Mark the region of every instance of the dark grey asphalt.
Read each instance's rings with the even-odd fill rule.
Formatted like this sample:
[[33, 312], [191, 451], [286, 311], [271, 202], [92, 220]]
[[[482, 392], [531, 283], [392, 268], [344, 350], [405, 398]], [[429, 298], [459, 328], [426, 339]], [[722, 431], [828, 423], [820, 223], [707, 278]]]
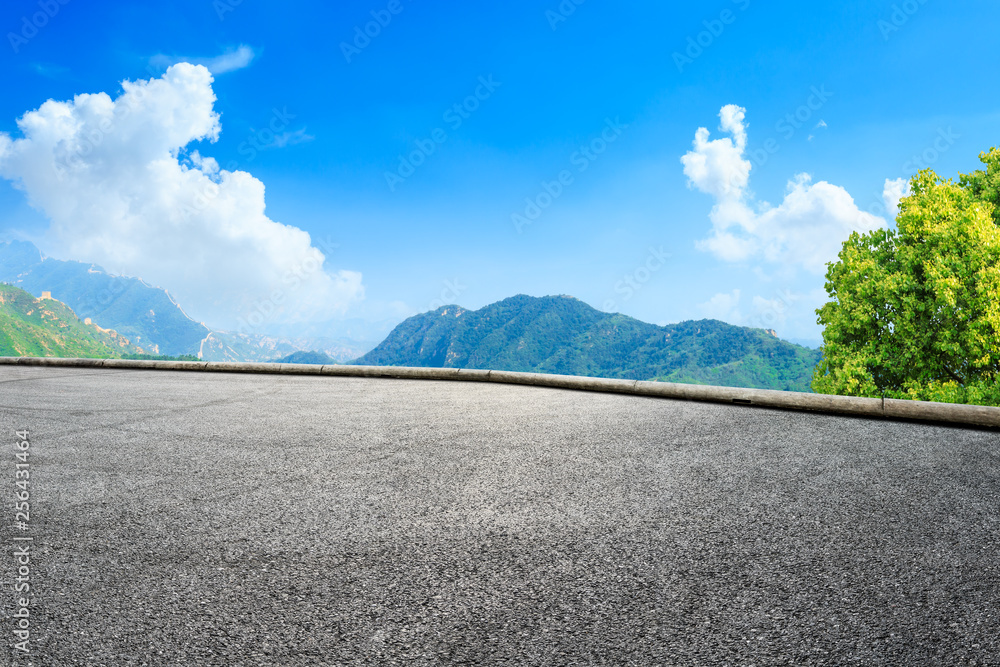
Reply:
[[0, 609], [4, 646], [13, 640], [14, 507], [14, 430], [28, 428], [31, 436], [32, 636], [30, 658], [2, 653], [16, 664], [55, 665], [758, 665], [1000, 665], [1000, 437], [997, 432], [509, 385], [344, 378], [0, 366], [0, 497], [3, 501]]

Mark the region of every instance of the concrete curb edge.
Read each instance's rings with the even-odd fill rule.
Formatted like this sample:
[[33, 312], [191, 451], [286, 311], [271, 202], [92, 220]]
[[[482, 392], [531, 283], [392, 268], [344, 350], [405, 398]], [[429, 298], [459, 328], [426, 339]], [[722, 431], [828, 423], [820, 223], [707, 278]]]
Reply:
[[360, 366], [222, 362], [202, 362], [101, 359], [16, 357], [0, 357], [0, 365], [13, 365], [250, 373], [380, 378], [494, 382], [695, 401], [710, 402], [876, 418], [957, 424], [1000, 429], [1000, 408], [992, 407], [877, 398], [864, 398], [783, 391], [558, 375], [470, 369]]

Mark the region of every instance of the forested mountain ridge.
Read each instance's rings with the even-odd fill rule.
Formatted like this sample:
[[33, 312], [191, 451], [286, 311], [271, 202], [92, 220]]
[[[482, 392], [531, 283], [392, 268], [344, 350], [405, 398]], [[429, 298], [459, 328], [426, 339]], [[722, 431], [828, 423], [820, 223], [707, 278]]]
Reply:
[[356, 364], [476, 368], [663, 381], [808, 391], [811, 375], [821, 353], [777, 338], [772, 332], [730, 325], [716, 320], [688, 321], [661, 327], [619, 314], [604, 313], [570, 296], [531, 297], [519, 294], [473, 312], [457, 306], [447, 306], [406, 319], [373, 351], [356, 360]]

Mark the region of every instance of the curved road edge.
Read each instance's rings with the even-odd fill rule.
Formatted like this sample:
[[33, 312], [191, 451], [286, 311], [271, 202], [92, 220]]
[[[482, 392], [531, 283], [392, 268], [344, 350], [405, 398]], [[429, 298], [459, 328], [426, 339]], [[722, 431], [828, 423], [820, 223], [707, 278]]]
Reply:
[[1000, 429], [1000, 408], [981, 406], [891, 399], [854, 397], [771, 390], [728, 387], [487, 370], [440, 368], [221, 362], [202, 362], [102, 359], [17, 357], [0, 357], [0, 365], [14, 365], [251, 373], [379, 378], [494, 382], [708, 402], [867, 417], [934, 422]]

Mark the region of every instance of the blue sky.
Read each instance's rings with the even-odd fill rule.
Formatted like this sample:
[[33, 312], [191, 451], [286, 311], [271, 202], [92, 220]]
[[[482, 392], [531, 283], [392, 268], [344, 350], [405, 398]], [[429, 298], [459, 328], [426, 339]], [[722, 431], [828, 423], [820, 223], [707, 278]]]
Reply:
[[[571, 294], [593, 305], [658, 323], [705, 317], [776, 329], [782, 337], [819, 343], [813, 310], [822, 303], [822, 268], [809, 249], [835, 247], [845, 238], [842, 190], [860, 210], [884, 217], [885, 181], [913, 176], [919, 158], [947, 177], [978, 167], [977, 153], [999, 142], [995, 27], [1000, 24], [1000, 7], [990, 2], [879, 2], [801, 3], [746, 0], [697, 3], [514, 1], [493, 6], [413, 0], [326, 3], [189, 0], [172, 3], [170, 12], [131, 3], [11, 0], [0, 11], [1, 130], [13, 141], [26, 136], [16, 121], [48, 100], [67, 101], [82, 93], [122, 94], [122, 82], [160, 78], [174, 62], [208, 65], [214, 79], [178, 79], [173, 93], [210, 85], [219, 129], [217, 141], [195, 140], [173, 152], [180, 164], [194, 170], [190, 155], [214, 158], [222, 171], [245, 171], [265, 187], [266, 220], [304, 230], [325, 257], [323, 281], [253, 283], [253, 296], [240, 300], [226, 280], [259, 261], [275, 271], [304, 257], [301, 245], [268, 242], [260, 257], [247, 248], [282, 231], [268, 228], [248, 241], [212, 231], [214, 201], [194, 225], [156, 221], [108, 223], [112, 204], [70, 201], [74, 190], [31, 171], [42, 148], [0, 166], [0, 235], [32, 239], [52, 256], [95, 262], [166, 286], [194, 316], [218, 327], [236, 327], [277, 291], [284, 301], [330, 298], [337, 306], [255, 318], [262, 330], [277, 330], [282, 322], [362, 320], [378, 326], [450, 301], [473, 309], [515, 294]], [[711, 142], [737, 136], [720, 128], [720, 111], [729, 104], [744, 110], [735, 126], [746, 133], [745, 148], [705, 144], [709, 172], [698, 181], [681, 162], [702, 126]], [[808, 184], [830, 184], [817, 214], [832, 221], [804, 229], [785, 193], [799, 173], [812, 178], [799, 188], [806, 209], [823, 194]], [[712, 174], [749, 161], [751, 169], [734, 194], [718, 194]], [[122, 149], [144, 137], [169, 132], [153, 114]], [[99, 190], [121, 199], [121, 174], [108, 170]], [[548, 204], [530, 224], [515, 225], [512, 215], [533, 213], [526, 199]], [[729, 227], [737, 233], [741, 249], [708, 241]], [[142, 242], [157, 230], [183, 238], [184, 244]], [[366, 42], [355, 35], [378, 17], [385, 23]], [[711, 215], [728, 197], [741, 206], [738, 213]], [[399, 159], [420, 150], [412, 176]], [[96, 178], [97, 162], [80, 165], [81, 178]], [[95, 191], [93, 181], [73, 180], [84, 194]], [[84, 224], [85, 209], [103, 212]]]

